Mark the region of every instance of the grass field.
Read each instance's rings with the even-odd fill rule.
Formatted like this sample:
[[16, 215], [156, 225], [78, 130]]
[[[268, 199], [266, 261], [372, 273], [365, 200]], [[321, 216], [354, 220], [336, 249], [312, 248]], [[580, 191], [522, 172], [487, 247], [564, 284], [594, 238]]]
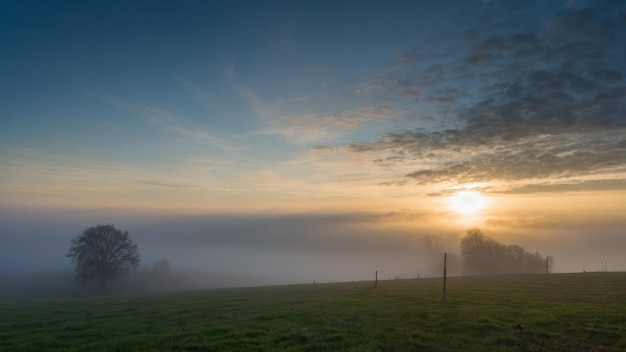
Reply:
[[[376, 289], [372, 282], [364, 282], [211, 290], [147, 295], [42, 301], [0, 302], [0, 350], [5, 351], [188, 351], [540, 351], [626, 351], [626, 273], [586, 273], [576, 274], [528, 275], [448, 278], [448, 299], [442, 304], [441, 289], [442, 279], [397, 280], [381, 281]], [[522, 332], [513, 328], [520, 321], [527, 327]]]

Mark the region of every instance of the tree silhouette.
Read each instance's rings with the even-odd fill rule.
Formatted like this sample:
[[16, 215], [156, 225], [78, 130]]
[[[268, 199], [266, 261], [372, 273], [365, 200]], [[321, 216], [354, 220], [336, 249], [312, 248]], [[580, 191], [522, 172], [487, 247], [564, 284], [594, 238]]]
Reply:
[[105, 293], [107, 280], [114, 279], [128, 274], [131, 267], [136, 270], [141, 260], [136, 245], [129, 239], [128, 232], [123, 232], [110, 225], [99, 225], [87, 228], [73, 239], [66, 255], [75, 266], [76, 279], [82, 283], [95, 278], [101, 278], [101, 290]]
[[471, 273], [478, 273], [482, 271], [484, 264], [485, 241], [486, 239], [484, 234], [479, 228], [475, 228], [468, 230], [466, 236], [461, 239], [461, 254], [465, 259], [465, 265], [467, 270]]
[[518, 273], [542, 273], [550, 270], [554, 264], [554, 259], [550, 255], [547, 259], [538, 252], [532, 253], [528, 252], [522, 247], [516, 244], [508, 245], [500, 243], [492, 238], [486, 236], [480, 229], [475, 228], [467, 231], [467, 234], [461, 239], [460, 244], [461, 254], [464, 260], [464, 267], [466, 271], [471, 274], [495, 274]]

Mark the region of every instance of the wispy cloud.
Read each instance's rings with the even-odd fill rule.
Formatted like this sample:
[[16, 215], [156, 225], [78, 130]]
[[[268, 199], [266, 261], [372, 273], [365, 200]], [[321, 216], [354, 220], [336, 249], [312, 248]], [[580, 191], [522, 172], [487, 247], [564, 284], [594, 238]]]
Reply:
[[119, 194], [120, 190], [128, 189], [133, 179], [140, 178], [143, 172], [137, 168], [119, 163], [57, 155], [34, 149], [6, 148], [0, 155], [0, 193], [3, 194], [1, 203], [10, 202], [32, 204], [43, 203], [60, 207], [64, 207], [70, 204], [86, 204], [100, 206], [109, 206], [112, 198]]
[[257, 117], [265, 120], [274, 118], [276, 116], [278, 107], [274, 104], [265, 102], [254, 89], [238, 81], [235, 77], [235, 64], [233, 63], [224, 70], [226, 77], [231, 86], [236, 89], [244, 100], [254, 112], [257, 116]]
[[[219, 132], [211, 131], [210, 126], [193, 122], [180, 117], [168, 110], [157, 106], [147, 105], [137, 102], [130, 102], [116, 95], [109, 94], [105, 95], [101, 94], [97, 95], [94, 96], [112, 105], [130, 112], [144, 119], [150, 123], [160, 126], [166, 130], [187, 138], [191, 141], [196, 142], [214, 145], [223, 151], [234, 151], [238, 149], [234, 143], [228, 142], [224, 138], [218, 137], [225, 132]], [[206, 91], [184, 78], [179, 76], [178, 80], [196, 100], [210, 100]], [[228, 135], [229, 139], [236, 139], [235, 135]], [[119, 130], [122, 128], [118, 126], [112, 126]]]
[[577, 192], [619, 191], [623, 191], [626, 190], [626, 179], [621, 179], [605, 179], [583, 180], [574, 180], [567, 182], [550, 183], [528, 184], [516, 187], [510, 187], [500, 191], [496, 190], [486, 190], [493, 193], [512, 194], [525, 194], [548, 193]]
[[233, 151], [239, 149], [231, 143], [225, 141], [223, 138], [217, 137], [215, 133], [208, 131], [206, 126], [201, 126], [198, 124], [188, 122], [176, 117], [167, 110], [155, 107], [145, 106], [144, 109], [147, 115], [147, 120], [150, 122], [161, 126], [180, 135], [187, 137], [195, 141], [213, 145], [224, 151]]
[[95, 178], [107, 178], [112, 179], [125, 178], [131, 175], [136, 175], [139, 169], [121, 163], [111, 162], [85, 158], [72, 157], [49, 153], [38, 149], [26, 148], [9, 147], [3, 149], [0, 155], [0, 160], [2, 160], [2, 166], [7, 168], [7, 170], [17, 170], [30, 173], [34, 175], [45, 175], [51, 178], [62, 177], [78, 181], [83, 180], [89, 180]]
[[310, 114], [288, 115], [283, 116], [271, 122], [271, 127], [265, 128], [256, 134], [274, 134], [283, 136], [292, 143], [297, 144], [309, 144], [315, 142], [329, 141], [344, 136], [347, 132], [356, 130], [360, 128], [365, 124], [372, 121], [381, 121], [389, 118], [393, 116], [393, 111], [389, 108], [385, 107], [364, 106], [360, 107], [342, 110], [333, 114]]
[[[170, 207], [163, 204], [158, 204], [153, 201], [169, 195], [172, 206], [188, 198], [188, 191], [214, 192], [220, 190], [219, 185], [212, 188], [204, 186], [195, 176], [175, 171], [165, 173], [156, 169], [142, 168], [118, 162], [98, 160], [82, 157], [73, 157], [49, 153], [41, 150], [17, 148], [3, 148], [0, 154], [0, 185], [1, 203], [11, 202], [45, 206], [68, 207], [84, 206], [95, 207], [117, 206], [154, 208], [159, 206], [165, 209]], [[212, 179], [205, 179], [206, 183]]]
[[196, 188], [197, 186], [189, 184], [175, 183], [170, 183], [151, 180], [136, 180], [135, 182], [140, 184], [169, 188]]

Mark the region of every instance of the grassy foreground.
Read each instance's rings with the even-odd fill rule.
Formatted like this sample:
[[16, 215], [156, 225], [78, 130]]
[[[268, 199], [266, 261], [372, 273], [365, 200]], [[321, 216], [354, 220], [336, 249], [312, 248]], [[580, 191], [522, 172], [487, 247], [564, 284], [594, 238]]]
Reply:
[[[401, 280], [381, 281], [375, 290], [372, 282], [365, 282], [212, 290], [150, 295], [4, 303], [0, 303], [0, 351], [118, 351], [207, 351], [554, 351], [626, 351], [626, 273], [585, 273], [576, 274], [528, 275], [448, 278], [448, 299], [442, 304], [441, 295], [442, 279]], [[527, 328], [521, 332], [513, 328], [520, 321]]]

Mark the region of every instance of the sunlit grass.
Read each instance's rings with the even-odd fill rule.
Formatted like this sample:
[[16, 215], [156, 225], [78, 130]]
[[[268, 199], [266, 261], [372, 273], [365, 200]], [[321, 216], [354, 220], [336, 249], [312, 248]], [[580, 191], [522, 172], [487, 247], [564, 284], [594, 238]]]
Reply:
[[[626, 273], [586, 273], [577, 274], [529, 275], [449, 278], [447, 301], [442, 303], [440, 279], [399, 280], [383, 281], [375, 289], [372, 282], [365, 282], [193, 291], [166, 294], [8, 303], [0, 303], [0, 350], [19, 351], [128, 351], [416, 351], [626, 351]], [[527, 328], [521, 332], [513, 328], [520, 321]]]

